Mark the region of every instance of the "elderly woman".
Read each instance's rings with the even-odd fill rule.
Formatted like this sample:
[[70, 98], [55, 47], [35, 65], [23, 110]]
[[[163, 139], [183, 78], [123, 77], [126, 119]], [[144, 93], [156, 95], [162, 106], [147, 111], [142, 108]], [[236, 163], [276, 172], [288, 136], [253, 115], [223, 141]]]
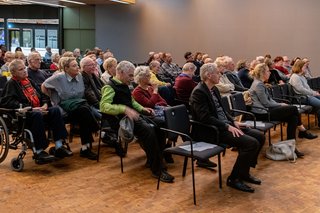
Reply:
[[159, 95], [158, 90], [158, 84], [151, 84], [150, 81], [151, 76], [149, 68], [146, 66], [140, 66], [135, 69], [134, 74], [134, 79], [138, 86], [133, 90], [132, 95], [136, 101], [142, 105], [142, 106], [151, 108], [155, 108], [155, 106], [167, 106], [167, 102]]
[[[259, 119], [268, 120], [267, 109], [270, 113], [270, 120], [274, 120], [286, 122], [288, 123], [287, 130], [287, 139], [294, 139], [296, 135], [296, 126], [299, 130], [299, 138], [315, 139], [317, 136], [307, 132], [301, 121], [300, 115], [296, 106], [288, 105], [284, 103], [279, 103], [273, 100], [270, 96], [264, 83], [266, 81], [269, 79], [270, 73], [268, 66], [264, 63], [260, 63], [250, 73], [254, 79], [250, 89], [250, 93], [253, 103], [252, 111], [256, 114], [257, 118]], [[299, 157], [303, 156], [303, 153], [299, 152], [296, 149], [296, 153]]]
[[53, 103], [58, 105], [66, 112], [71, 121], [75, 121], [79, 125], [80, 131], [80, 135], [82, 147], [80, 151], [80, 156], [93, 160], [97, 160], [97, 155], [91, 151], [91, 144], [93, 141], [92, 133], [98, 130], [98, 125], [96, 120], [89, 106], [84, 98], [84, 92], [85, 88], [82, 76], [77, 62], [74, 57], [71, 57], [64, 62], [64, 72], [59, 73], [48, 78], [42, 85], [42, 91], [49, 95]]
[[117, 61], [115, 58], [111, 57], [108, 57], [103, 63], [103, 67], [105, 71], [104, 72], [101, 76], [101, 79], [105, 85], [106, 84], [109, 82], [109, 79], [116, 75], [116, 71]]
[[4, 76], [11, 77], [11, 74], [9, 69], [9, 65], [15, 57], [15, 53], [8, 51], [7, 51], [4, 56], [4, 59], [5, 63], [1, 68], [1, 75]]
[[53, 72], [57, 71], [59, 68], [59, 63], [60, 57], [59, 53], [56, 53], [52, 54], [51, 58], [52, 64], [50, 66], [50, 71]]
[[310, 105], [314, 107], [317, 113], [318, 119], [318, 125], [320, 128], [320, 119], [319, 121], [320, 115], [320, 93], [317, 91], [312, 90], [308, 84], [305, 75], [305, 70], [306, 62], [302, 60], [298, 59], [294, 64], [292, 68], [292, 75], [290, 78], [289, 83], [292, 85], [294, 92], [300, 95], [304, 95], [308, 98], [303, 99], [302, 102], [304, 104]]
[[18, 109], [22, 104], [22, 107], [32, 107], [32, 111], [27, 112], [26, 128], [28, 128], [33, 134], [35, 149], [36, 150], [35, 157], [36, 163], [43, 164], [52, 161], [53, 156], [50, 156], [47, 152], [43, 151], [48, 147], [49, 143], [46, 138], [45, 129], [47, 123], [53, 132], [53, 137], [56, 147], [55, 156], [61, 158], [71, 156], [72, 152], [63, 146], [63, 141], [67, 136], [67, 132], [60, 111], [58, 107], [48, 107], [48, 101], [34, 82], [28, 79], [28, 73], [25, 68], [24, 61], [19, 59], [15, 59], [10, 63], [9, 67], [12, 77], [7, 83], [3, 91], [0, 103], [1, 107], [12, 109]]

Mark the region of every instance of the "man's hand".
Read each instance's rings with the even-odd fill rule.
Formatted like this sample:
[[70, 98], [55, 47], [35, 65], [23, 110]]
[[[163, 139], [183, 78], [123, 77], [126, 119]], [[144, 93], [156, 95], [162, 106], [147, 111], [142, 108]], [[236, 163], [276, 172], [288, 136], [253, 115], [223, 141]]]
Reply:
[[127, 107], [126, 106], [124, 114], [125, 113], [130, 119], [134, 120], [138, 120], [139, 116], [139, 113], [129, 107]]
[[143, 111], [147, 114], [150, 115], [154, 115], [155, 113], [153, 109], [151, 108], [144, 107]]
[[229, 125], [228, 127], [228, 131], [232, 133], [234, 137], [240, 137], [241, 135], [245, 135], [244, 134], [241, 130], [237, 128], [232, 126], [233, 125]]

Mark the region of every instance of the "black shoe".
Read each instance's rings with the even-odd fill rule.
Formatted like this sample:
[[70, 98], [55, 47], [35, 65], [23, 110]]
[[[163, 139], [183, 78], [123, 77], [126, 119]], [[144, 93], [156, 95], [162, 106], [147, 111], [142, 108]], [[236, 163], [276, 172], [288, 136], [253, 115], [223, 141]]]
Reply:
[[44, 164], [53, 162], [55, 159], [56, 158], [52, 155], [49, 155], [47, 152], [43, 151], [42, 150], [39, 154], [35, 154], [33, 158], [34, 158], [36, 163], [39, 164]]
[[309, 132], [308, 133], [305, 129], [305, 131], [299, 131], [298, 137], [300, 138], [313, 139], [317, 138], [318, 136]]
[[[162, 171], [160, 174], [160, 181], [168, 183], [173, 183], [174, 177], [167, 172], [166, 171]], [[159, 176], [158, 174], [152, 173], [152, 175], [154, 178], [158, 178]]]
[[299, 151], [296, 149], [295, 148], [295, 152], [298, 158], [302, 158], [304, 155], [304, 153]]
[[81, 148], [80, 153], [80, 157], [89, 158], [87, 159], [93, 160], [97, 160], [97, 154], [93, 153], [88, 147], [86, 150], [82, 150]]
[[242, 180], [236, 179], [232, 180], [229, 176], [228, 178], [227, 181], [227, 186], [229, 186], [238, 190], [246, 192], [250, 192], [253, 193], [255, 190], [241, 181]]
[[260, 185], [262, 183], [261, 180], [253, 176], [252, 176], [249, 174], [250, 175], [244, 178], [242, 178], [242, 180], [250, 183]]
[[208, 168], [208, 167], [212, 168], [217, 167], [217, 164], [213, 162], [208, 159], [206, 160], [197, 160], [196, 164], [197, 164], [198, 167]]
[[54, 153], [56, 158], [60, 158], [69, 157], [73, 155], [72, 151], [68, 150], [66, 147], [62, 146], [60, 148], [56, 149]]

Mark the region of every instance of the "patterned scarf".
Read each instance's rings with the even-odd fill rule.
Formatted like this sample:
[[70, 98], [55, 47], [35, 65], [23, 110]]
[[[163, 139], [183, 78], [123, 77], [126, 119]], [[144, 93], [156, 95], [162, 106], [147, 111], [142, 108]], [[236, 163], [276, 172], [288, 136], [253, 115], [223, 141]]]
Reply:
[[31, 84], [28, 78], [27, 78], [20, 80], [17, 79], [13, 77], [13, 79], [17, 81], [22, 86], [22, 90], [25, 96], [29, 101], [30, 102], [32, 107], [40, 107], [40, 101], [38, 97], [35, 89]]

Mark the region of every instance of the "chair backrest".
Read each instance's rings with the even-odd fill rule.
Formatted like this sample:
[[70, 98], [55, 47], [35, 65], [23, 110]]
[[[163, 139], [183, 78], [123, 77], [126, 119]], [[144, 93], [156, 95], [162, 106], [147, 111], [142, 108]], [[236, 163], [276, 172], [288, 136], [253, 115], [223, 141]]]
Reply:
[[165, 108], [164, 113], [166, 121], [166, 124], [167, 128], [176, 131], [181, 132], [188, 135], [190, 134], [190, 126], [189, 115], [187, 109], [185, 105], [176, 105], [178, 106], [169, 107]]
[[[234, 93], [236, 94], [232, 94], [230, 97], [231, 102], [233, 110], [234, 109], [240, 110], [244, 111], [247, 111], [247, 106], [246, 106], [244, 98], [242, 93]], [[242, 113], [234, 113], [234, 116], [237, 116], [241, 114]]]
[[229, 96], [224, 96], [221, 98], [222, 106], [225, 110], [225, 111], [231, 115], [234, 113], [231, 112], [231, 108], [229, 100]]
[[279, 85], [273, 85], [271, 88], [272, 94], [271, 94], [273, 98], [279, 98], [279, 99], [283, 98], [282, 95], [281, 89]]

